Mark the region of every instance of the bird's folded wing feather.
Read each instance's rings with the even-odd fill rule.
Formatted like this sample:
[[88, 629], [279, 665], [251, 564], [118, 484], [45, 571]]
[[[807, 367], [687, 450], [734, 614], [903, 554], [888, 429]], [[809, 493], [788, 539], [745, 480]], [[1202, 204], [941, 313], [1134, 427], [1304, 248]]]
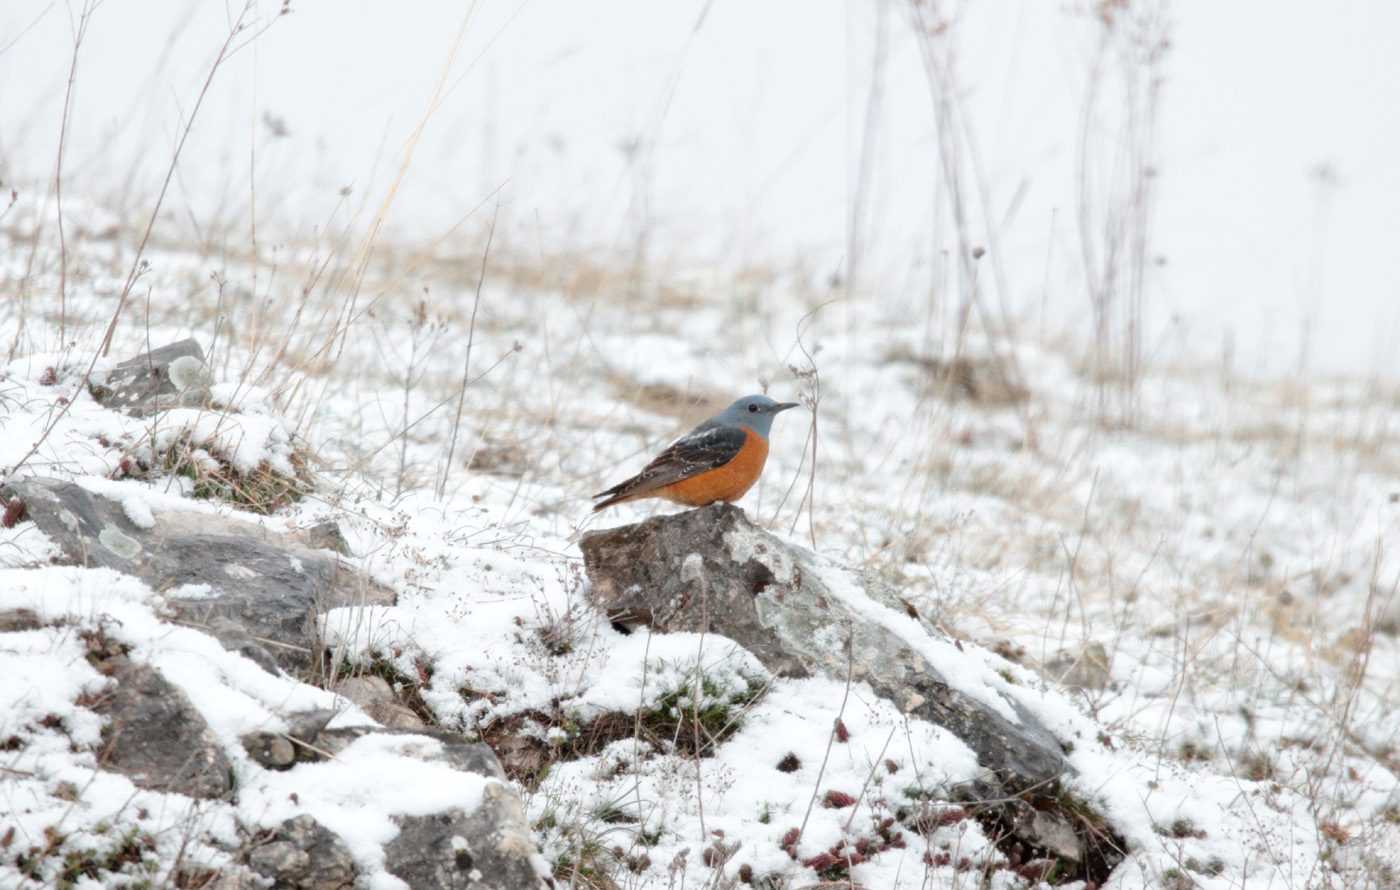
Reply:
[[724, 427], [690, 433], [678, 440], [661, 453], [635, 476], [594, 497], [641, 493], [655, 490], [727, 464], [742, 450], [748, 435], [742, 428]]

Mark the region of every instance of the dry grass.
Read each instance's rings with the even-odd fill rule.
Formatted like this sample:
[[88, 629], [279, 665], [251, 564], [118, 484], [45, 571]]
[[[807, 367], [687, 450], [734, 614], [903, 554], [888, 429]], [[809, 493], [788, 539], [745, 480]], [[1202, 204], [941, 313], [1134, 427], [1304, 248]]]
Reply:
[[[770, 473], [799, 498], [761, 489], [754, 512], [792, 534], [805, 516], [812, 545], [882, 574], [950, 632], [982, 641], [1034, 666], [1091, 657], [1110, 679], [1075, 694], [1110, 730], [1166, 760], [1210, 762], [1218, 770], [1300, 793], [1333, 860], [1296, 886], [1334, 886], [1333, 866], [1375, 888], [1394, 887], [1395, 807], [1363, 814], [1353, 804], [1364, 773], [1400, 771], [1396, 735], [1375, 732], [1400, 711], [1392, 668], [1374, 655], [1395, 652], [1396, 590], [1383, 568], [1391, 526], [1380, 520], [1369, 551], [1357, 514], [1373, 486], [1400, 488], [1400, 388], [1384, 380], [1354, 387], [1296, 382], [1246, 383], [1214, 369], [1146, 367], [1141, 338], [1159, 49], [1152, 4], [1099, 3], [1104, 57], [1145, 52], [1128, 96], [1143, 117], [1106, 143], [1133, 156], [1129, 177], [1097, 192], [1086, 171], [1081, 219], [1095, 300], [1091, 343], [1017, 339], [1030, 324], [1007, 315], [974, 253], [978, 194], [972, 145], [956, 139], [940, 147], [945, 185], [967, 202], [949, 211], [960, 264], [951, 355], [928, 350], [907, 319], [882, 318], [873, 298], [846, 281], [841, 309], [869, 310], [867, 321], [825, 307], [827, 283], [752, 267], [717, 282], [611, 256], [496, 249], [486, 261], [485, 235], [467, 247], [386, 244], [376, 235], [389, 207], [360, 208], [349, 223], [326, 221], [319, 240], [273, 256], [236, 232], [207, 233], [203, 254], [153, 225], [162, 202], [156, 198], [145, 231], [63, 232], [9, 210], [0, 219], [10, 243], [31, 245], [25, 277], [0, 307], [0, 319], [15, 327], [10, 356], [111, 340], [127, 350], [151, 346], [148, 330], [200, 331], [222, 378], [264, 388], [304, 436], [294, 474], [238, 470], [202, 442], [181, 439], [126, 475], [189, 477], [194, 493], [273, 513], [307, 490], [318, 462], [330, 487], [351, 477], [392, 497], [411, 490], [506, 492], [505, 507], [529, 518], [493, 531], [519, 545], [537, 528], [565, 538], [580, 525], [578, 501], [626, 463], [731, 401], [734, 388], [769, 383], [803, 392], [814, 413], [803, 449], [795, 428], [778, 430]], [[643, 849], [608, 811], [552, 800], [537, 828], [561, 840], [555, 876], [588, 886], [635, 886]], [[955, 32], [924, 3], [918, 27], [942, 121], [957, 121], [964, 92], [946, 60]], [[120, 245], [139, 244], [110, 316], [91, 281]], [[681, 380], [658, 350], [639, 360], [626, 348], [651, 336], [699, 371]], [[844, 345], [861, 337], [888, 347], [834, 360], [808, 343]], [[1161, 884], [1186, 887], [1211, 864], [1184, 862]], [[1133, 688], [1147, 663], [1160, 673], [1154, 693]], [[459, 352], [470, 339], [477, 353], [464, 375]], [[1080, 164], [1092, 165], [1087, 129]]]

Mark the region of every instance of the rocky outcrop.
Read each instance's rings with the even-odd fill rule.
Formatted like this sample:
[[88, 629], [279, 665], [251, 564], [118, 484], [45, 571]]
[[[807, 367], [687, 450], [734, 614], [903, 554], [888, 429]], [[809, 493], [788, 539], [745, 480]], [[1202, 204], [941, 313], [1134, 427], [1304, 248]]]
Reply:
[[314, 614], [336, 606], [393, 604], [393, 593], [341, 566], [337, 558], [255, 524], [226, 516], [184, 511], [151, 513], [148, 521], [134, 522], [127, 505], [93, 493], [73, 483], [31, 477], [0, 486], [0, 501], [19, 500], [19, 521], [31, 521], [63, 550], [62, 563], [111, 568], [139, 578], [155, 589], [164, 591], [180, 622], [207, 630], [227, 648], [241, 652], [270, 670], [306, 671], [314, 666], [319, 651]]
[[[536, 851], [521, 804], [490, 747], [429, 727], [378, 676], [343, 679], [342, 694], [390, 726], [363, 725], [327, 729], [337, 711], [319, 710], [279, 714], [286, 731], [249, 733], [240, 740], [251, 762], [236, 750], [230, 753], [180, 686], [154, 665], [129, 660], [130, 648], [98, 632], [87, 636], [87, 659], [111, 682], [79, 703], [104, 717], [97, 767], [126, 775], [142, 788], [241, 805], [234, 769], [287, 771], [337, 755], [355, 741], [374, 734], [429, 736], [437, 745], [406, 744], [395, 756], [436, 761], [487, 778], [482, 804], [469, 811], [457, 805], [438, 813], [388, 813], [401, 832], [386, 845], [382, 867], [417, 888], [487, 888], [543, 890]], [[395, 595], [342, 563], [338, 555], [350, 555], [349, 544], [335, 522], [323, 522], [299, 535], [282, 535], [240, 518], [193, 510], [156, 511], [138, 488], [113, 499], [68, 481], [22, 477], [0, 487], [4, 529], [31, 522], [60, 550], [59, 564], [108, 568], [140, 579], [164, 597], [158, 614], [208, 634], [272, 673], [286, 672], [323, 682], [317, 617], [333, 607], [393, 605]], [[190, 881], [224, 890], [260, 887], [333, 890], [383, 878], [383, 871], [362, 874], [345, 842], [309, 814], [300, 814], [275, 826], [240, 824], [241, 845], [204, 838], [228, 851], [233, 862]], [[209, 403], [211, 380], [198, 344], [189, 339], [122, 363], [90, 389], [101, 404], [140, 417], [172, 408], [201, 408]], [[49, 622], [31, 608], [0, 610], [0, 634], [26, 634]], [[25, 744], [18, 735], [5, 744]]]
[[965, 790], [977, 814], [1017, 840], [1071, 862], [1082, 862], [1090, 845], [1102, 845], [1102, 836], [1085, 837], [1080, 819], [1055, 807], [1061, 780], [1073, 773], [1059, 742], [1017, 698], [1003, 694], [992, 684], [951, 683], [939, 665], [958, 665], [960, 674], [985, 675], [990, 671], [957, 651], [961, 646], [916, 621], [912, 608], [876, 580], [843, 570], [752, 525], [738, 508], [721, 504], [583, 536], [581, 544], [594, 601], [624, 630], [644, 624], [659, 630], [720, 633], [744, 646], [777, 675], [797, 678], [819, 673], [841, 681], [863, 682], [906, 712], [944, 727], [965, 742], [983, 767], [982, 777]]

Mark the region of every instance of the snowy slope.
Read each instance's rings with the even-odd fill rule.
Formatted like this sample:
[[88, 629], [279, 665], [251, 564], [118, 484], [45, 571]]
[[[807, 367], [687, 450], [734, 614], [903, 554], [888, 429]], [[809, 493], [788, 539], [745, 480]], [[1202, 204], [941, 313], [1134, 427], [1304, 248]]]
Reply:
[[[798, 274], [729, 277], [705, 271], [660, 280], [567, 257], [495, 257], [478, 292], [477, 257], [381, 257], [355, 291], [342, 258], [318, 246], [264, 248], [255, 262], [164, 243], [151, 252], [140, 296], [120, 319], [111, 357], [96, 352], [132, 252], [124, 234], [73, 239], [63, 300], [51, 265], [18, 285], [35, 207], [18, 206], [6, 220], [0, 341], [16, 344], [0, 376], [0, 465], [6, 474], [63, 477], [122, 500], [134, 522], [156, 510], [232, 510], [220, 502], [195, 500], [183, 475], [129, 478], [122, 464], [187, 435], [233, 463], [282, 462], [299, 446], [315, 454], [316, 492], [260, 521], [279, 530], [339, 520], [361, 570], [399, 592], [397, 606], [327, 615], [325, 625], [346, 671], [386, 664], [413, 687], [443, 726], [493, 739], [508, 725], [551, 751], [520, 789], [550, 867], [575, 886], [717, 885], [745, 874], [805, 887], [831, 857], [863, 851], [849, 877], [867, 887], [1027, 886], [1037, 875], [1004, 859], [977, 823], [938, 801], [976, 768], [960, 743], [858, 688], [827, 680], [775, 680], [721, 639], [618, 633], [588, 605], [576, 534], [669, 508], [643, 501], [592, 517], [587, 496], [633, 471], [674, 435], [736, 395], [761, 389], [816, 409], [779, 418], [764, 481], [741, 503], [756, 522], [833, 560], [879, 572], [1036, 710], [1067, 740], [1081, 775], [1074, 789], [1132, 843], [1112, 887], [1389, 887], [1400, 855], [1397, 778], [1400, 483], [1399, 401], [1394, 383], [1254, 384], [1198, 368], [1155, 368], [1137, 388], [1129, 422], [1119, 391], [1084, 374], [1075, 348], [1025, 335], [1008, 342], [966, 337], [960, 353], [983, 369], [1015, 367], [1026, 401], [968, 401], [927, 369], [958, 348], [949, 332], [882, 295], [829, 293]], [[157, 886], [181, 865], [225, 866], [238, 833], [308, 811], [347, 839], [370, 888], [400, 886], [377, 865], [386, 809], [420, 812], [477, 795], [387, 748], [366, 748], [321, 769], [269, 775], [240, 752], [238, 733], [277, 725], [276, 709], [331, 705], [331, 693], [267, 674], [197, 633], [160, 622], [162, 594], [107, 571], [48, 566], [52, 545], [24, 523], [0, 530], [0, 609], [34, 609], [46, 626], [0, 637], [0, 724], [5, 882], [42, 886], [14, 857], [58, 832], [65, 851], [107, 851], [136, 826]], [[94, 768], [98, 718], [83, 704], [104, 686], [85, 658], [82, 633], [111, 635], [187, 691], [225, 745], [245, 793], [237, 807], [152, 794]], [[83, 372], [192, 333], [207, 344], [223, 411], [132, 420], [99, 407], [82, 384]], [[673, 707], [700, 659], [714, 703], [731, 709], [734, 733], [702, 759], [630, 731], [589, 752], [579, 731], [593, 719]], [[1036, 672], [1092, 651], [1102, 674], [1075, 692]], [[367, 719], [341, 701], [346, 722]]]

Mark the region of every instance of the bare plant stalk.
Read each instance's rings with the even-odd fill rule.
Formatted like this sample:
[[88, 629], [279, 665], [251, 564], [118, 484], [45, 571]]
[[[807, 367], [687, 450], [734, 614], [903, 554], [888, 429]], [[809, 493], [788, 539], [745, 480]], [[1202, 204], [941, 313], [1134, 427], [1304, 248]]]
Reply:
[[[1005, 288], [998, 265], [996, 277], [1002, 308], [1000, 319], [988, 308], [978, 273], [979, 262], [987, 251], [973, 242], [973, 201], [980, 205], [983, 235], [995, 249], [997, 237], [991, 221], [990, 198], [985, 188], [966, 167], [977, 170], [975, 142], [965, 114], [955, 52], [957, 27], [956, 18], [945, 15], [938, 1], [909, 3], [912, 26], [932, 96], [938, 143], [938, 165], [956, 240], [959, 303], [954, 355], [961, 355], [969, 321], [975, 310], [989, 346], [1010, 379], [1019, 381], [1022, 375], [1009, 341], [1010, 319], [1005, 306]], [[999, 257], [993, 256], [994, 267], [999, 263]]]
[[888, 55], [889, 19], [887, 0], [877, 0], [875, 5], [876, 27], [872, 58], [871, 82], [866, 102], [856, 179], [852, 193], [847, 238], [847, 285], [853, 288], [859, 275], [862, 256], [862, 230], [865, 220], [875, 156], [874, 149], [883, 100], [886, 59]]
[[[1095, 378], [1098, 385], [1101, 420], [1114, 408], [1117, 423], [1132, 423], [1136, 413], [1137, 386], [1142, 372], [1145, 289], [1150, 260], [1151, 224], [1156, 178], [1156, 135], [1165, 55], [1170, 45], [1170, 28], [1165, 15], [1165, 0], [1098, 0], [1092, 11], [1101, 30], [1098, 47], [1089, 74], [1081, 116], [1077, 162], [1080, 241], [1093, 320]], [[1109, 140], [1102, 137], [1097, 122], [1106, 87], [1115, 85], [1121, 98]], [[1094, 153], [1096, 145], [1112, 145], [1113, 155], [1102, 160]], [[1118, 392], [1117, 405], [1109, 406], [1109, 389]]]
[[[182, 148], [192, 128], [200, 106], [220, 66], [247, 43], [235, 45], [235, 39], [251, 27], [244, 19], [255, 6], [255, 0], [247, 0], [238, 18], [232, 26], [212, 65], [185, 126], [182, 131], [160, 192], [120, 295], [118, 303], [104, 335], [100, 349], [94, 355], [77, 386], [77, 392], [87, 386], [88, 379], [99, 358], [107, 355], [115, 328], [125, 303], [138, 277], [148, 267], [142, 255], [151, 235], [159, 210], [174, 174]], [[63, 403], [30, 449], [9, 471], [14, 472], [24, 465], [40, 448], [78, 398], [74, 397]], [[269, 22], [261, 28], [255, 28], [249, 39], [255, 39], [270, 26]], [[288, 0], [281, 7], [281, 15], [289, 11]]]
[[854, 669], [854, 648], [853, 639], [848, 637], [845, 644], [848, 655], [848, 669], [842, 702], [828, 739], [828, 743], [803, 820], [798, 831], [798, 840], [802, 837], [820, 791], [821, 783], [834, 744], [844, 717], [844, 712], [848, 702], [851, 689]]
[[63, 160], [67, 137], [69, 117], [77, 70], [79, 51], [92, 15], [103, 0], [86, 0], [79, 16], [73, 37], [73, 48], [61, 117], [54, 175], [56, 216], [60, 250], [59, 285], [60, 309], [59, 344], [66, 343], [67, 306], [66, 301], [66, 279], [67, 259], [62, 200]]
[[[256, 0], [247, 0], [230, 29], [227, 36], [210, 68], [192, 109], [180, 134], [163, 182], [120, 295], [117, 304], [102, 341], [99, 353], [102, 357], [108, 354], [115, 328], [135, 282], [146, 266], [142, 258], [165, 197], [174, 175], [184, 146], [194, 126], [200, 108], [220, 67], [249, 41], [256, 40], [275, 20], [270, 21], [261, 27], [256, 27], [256, 18], [250, 23], [246, 18], [255, 11]], [[245, 42], [235, 42], [251, 29], [252, 33]], [[289, 7], [284, 3], [280, 14], [288, 13]]]
[[692, 729], [693, 733], [697, 812], [700, 826], [700, 835], [702, 842], [707, 838], [703, 800], [703, 776], [701, 762], [699, 707], [699, 700], [702, 693], [703, 679], [702, 659], [705, 634], [709, 627], [707, 607], [708, 603], [708, 587], [702, 574], [699, 580], [701, 599], [701, 617], [700, 634], [697, 648], [692, 690]]
[[414, 381], [414, 373], [418, 363], [418, 355], [426, 331], [430, 339], [435, 339], [428, 323], [426, 299], [420, 299], [415, 309], [414, 321], [412, 326], [410, 355], [405, 371], [403, 385], [403, 426], [399, 436], [400, 442], [399, 466], [395, 492], [396, 497], [402, 494], [407, 474], [408, 435], [410, 427], [411, 400]]
[[[360, 241], [351, 268], [347, 269], [335, 287], [336, 293], [348, 291], [349, 297], [338, 302], [340, 308], [328, 339], [311, 357], [323, 367], [336, 365], [343, 352], [348, 334], [354, 322], [368, 308], [360, 306], [361, 290], [390, 209], [429, 121], [451, 88], [447, 82], [452, 66], [460, 51], [468, 28], [477, 10], [477, 0], [472, 1], [463, 17], [453, 44], [441, 68], [428, 102], [417, 123], [400, 151], [392, 178], [365, 235]], [[321, 382], [319, 391], [310, 399], [312, 407], [309, 413], [312, 417], [330, 385], [330, 378], [327, 374]], [[293, 398], [301, 386], [299, 382], [292, 392]]]
[[444, 495], [447, 478], [451, 470], [469, 381], [470, 361], [474, 338], [474, 331], [481, 295], [481, 291], [485, 278], [488, 260], [499, 213], [498, 202], [489, 228], [487, 241], [482, 255], [481, 266], [475, 292], [472, 310], [469, 322], [468, 337], [463, 366], [463, 373], [446, 461], [439, 483], [437, 495], [441, 499]]

